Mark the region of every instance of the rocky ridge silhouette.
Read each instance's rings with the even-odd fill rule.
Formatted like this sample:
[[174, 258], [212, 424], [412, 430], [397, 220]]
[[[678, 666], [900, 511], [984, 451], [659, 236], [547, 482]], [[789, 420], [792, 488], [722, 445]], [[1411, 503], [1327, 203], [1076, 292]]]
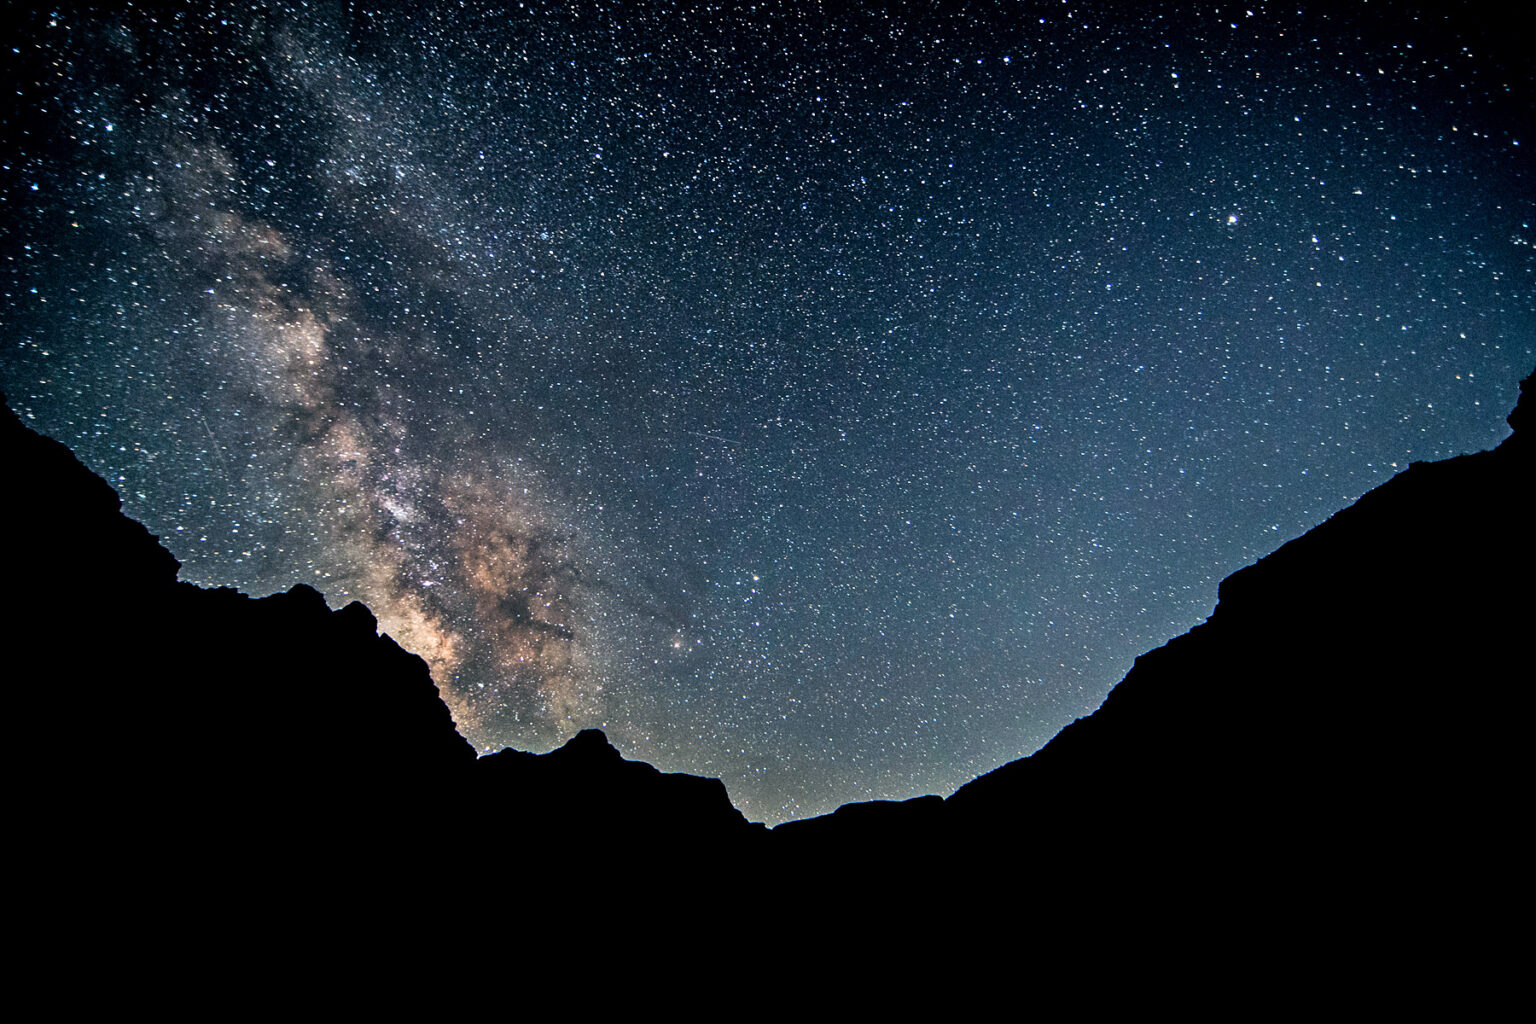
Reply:
[[25, 771], [16, 802], [34, 862], [53, 874], [87, 878], [81, 899], [139, 914], [170, 905], [195, 918], [210, 894], [221, 910], [314, 904], [362, 908], [384, 887], [394, 902], [437, 902], [474, 851], [491, 851], [498, 870], [603, 879], [596, 891], [735, 892], [769, 908], [787, 892], [902, 906], [908, 915], [976, 914], [1002, 907], [1156, 906], [1223, 919], [1230, 903], [1274, 931], [1344, 901], [1375, 930], [1469, 927], [1518, 877], [1524, 693], [1531, 678], [1531, 380], [1509, 421], [1516, 432], [1493, 451], [1412, 466], [1321, 525], [1225, 581], [1210, 619], [1140, 659], [1099, 710], [1069, 726], [1043, 748], [940, 798], [847, 805], [831, 815], [769, 828], [745, 821], [718, 780], [668, 774], [624, 758], [594, 730], [543, 756], [510, 750], [479, 758], [457, 733], [421, 659], [398, 648], [360, 603], [334, 611], [308, 586], [262, 599], [177, 582], [178, 563], [62, 445], [31, 432], [8, 409], [0, 420], [0, 444], [11, 495], [0, 510], [11, 565], [6, 636], [14, 745]]

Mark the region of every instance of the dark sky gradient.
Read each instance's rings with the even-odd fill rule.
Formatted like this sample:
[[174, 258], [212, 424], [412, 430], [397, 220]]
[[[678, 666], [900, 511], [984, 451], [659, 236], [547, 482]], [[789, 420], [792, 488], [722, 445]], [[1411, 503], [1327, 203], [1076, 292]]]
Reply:
[[[1098, 704], [1134, 658], [1208, 615], [1218, 582], [1408, 465], [1494, 445], [1536, 351], [1531, 64], [1497, 26], [1389, 5], [1289, 5], [915, 4], [894, 14], [799, 2], [711, 12], [684, 6], [526, 3], [385, 14], [355, 4], [243, 5], [91, 16], [38, 7], [12, 34], [0, 175], [2, 386], [29, 423], [72, 446], [184, 563], [183, 578], [263, 594], [308, 581], [339, 605], [362, 598], [389, 632], [428, 660], [463, 732], [480, 748], [549, 749], [583, 726], [600, 725], [628, 756], [723, 779], [749, 818], [777, 823], [857, 799], [938, 793], [1031, 750]], [[1327, 713], [1330, 699], [1299, 678], [1291, 698]]]

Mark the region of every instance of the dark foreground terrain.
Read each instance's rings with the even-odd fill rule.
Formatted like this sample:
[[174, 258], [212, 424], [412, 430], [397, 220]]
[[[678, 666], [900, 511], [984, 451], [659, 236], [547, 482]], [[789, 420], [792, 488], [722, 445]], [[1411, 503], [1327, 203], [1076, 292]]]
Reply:
[[626, 761], [595, 731], [543, 756], [510, 751], [478, 759], [457, 733], [422, 660], [400, 649], [359, 603], [334, 612], [308, 587], [261, 599], [179, 583], [174, 559], [63, 446], [30, 432], [6, 409], [0, 429], [7, 494], [0, 507], [8, 568], [4, 637], [12, 771], [13, 922], [42, 957], [75, 956], [81, 927], [135, 964], [162, 927], [179, 936], [176, 957], [209, 966], [283, 936], [286, 949], [428, 921], [463, 940], [495, 936], [514, 947], [552, 922], [645, 915], [617, 929], [632, 937], [662, 921], [731, 922], [757, 938], [792, 935], [818, 944], [924, 942], [951, 953], [984, 933], [994, 954], [1029, 935], [1136, 944], [1153, 956], [1199, 932], [1198, 950], [1228, 978], [1282, 964], [1311, 978], [1390, 975], [1412, 986], [1417, 972], [1503, 972], [1522, 959], [1493, 923], [1526, 910], [1527, 690], [1532, 681], [1532, 383], [1528, 380], [1508, 438], [1496, 450], [1410, 468], [1318, 527], [1225, 581], [1211, 619], [1139, 660], [1099, 711], [1069, 726], [1040, 752], [996, 769], [948, 797], [856, 805], [770, 831], [741, 817], [720, 783]]

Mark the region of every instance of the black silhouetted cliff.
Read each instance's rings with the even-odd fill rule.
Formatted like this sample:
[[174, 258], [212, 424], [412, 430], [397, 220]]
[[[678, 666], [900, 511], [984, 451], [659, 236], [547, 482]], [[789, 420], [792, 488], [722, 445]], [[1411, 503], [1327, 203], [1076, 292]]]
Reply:
[[1407, 844], [1423, 843], [1425, 827], [1464, 829], [1464, 837], [1502, 828], [1502, 815], [1477, 821], [1509, 795], [1504, 782], [1519, 775], [1518, 722], [1531, 678], [1533, 493], [1532, 380], [1509, 421], [1516, 432], [1493, 451], [1414, 465], [1317, 527], [1221, 583], [1217, 608], [1206, 622], [1140, 658], [1095, 713], [1068, 726], [1040, 751], [975, 779], [937, 807], [929, 798], [899, 804], [848, 806], [829, 816], [783, 825], [775, 832], [812, 845], [868, 834], [874, 842], [905, 827], [996, 837], [1013, 829], [1012, 816], [1025, 815], [1032, 830], [1062, 823], [1091, 838], [1078, 853], [1089, 853], [1106, 832], [1168, 839], [1197, 832], [1279, 848], [1394, 835]]
[[1123, 954], [1164, 982], [1189, 969], [1185, 989], [1274, 1006], [1345, 991], [1371, 1005], [1411, 1002], [1421, 1013], [1489, 1006], [1520, 961], [1503, 928], [1529, 902], [1522, 807], [1528, 807], [1527, 709], [1533, 662], [1533, 382], [1526, 380], [1508, 439], [1493, 451], [1414, 465], [1313, 530], [1225, 580], [1208, 621], [1140, 658], [1099, 710], [1067, 727], [1038, 752], [979, 777], [948, 798], [857, 805], [774, 829], [777, 856], [791, 874], [816, 878], [833, 862], [867, 891], [908, 901], [907, 918], [927, 928], [989, 926], [1009, 929], [1008, 948], [1073, 945]]
[[[1068, 726], [1039, 751], [975, 779], [948, 798], [846, 806], [831, 815], [779, 826], [773, 833], [782, 855], [808, 866], [833, 849], [849, 862], [892, 865], [892, 878], [935, 872], [999, 897], [1010, 883], [1028, 891], [1042, 880], [1057, 893], [1043, 904], [1054, 909], [1103, 899], [1120, 906], [1154, 904], [1151, 920], [1234, 914], [1223, 926], [1251, 939], [1258, 928], [1277, 936], [1299, 928], [1317, 951], [1355, 935], [1421, 944], [1406, 960], [1425, 953], [1428, 932], [1462, 934], [1451, 959], [1475, 949], [1495, 963], [1509, 951], [1488, 948], [1490, 909], [1519, 902], [1524, 872], [1519, 807], [1526, 806], [1526, 694], [1533, 678], [1533, 480], [1532, 379], [1509, 421], [1516, 432], [1493, 451], [1412, 466], [1311, 531], [1222, 582], [1217, 608], [1206, 622], [1140, 658], [1098, 711]], [[1318, 932], [1321, 919], [1343, 931]]]
[[1412, 467], [1311, 531], [1225, 581], [1210, 620], [1140, 659], [1098, 712], [1071, 725], [1036, 754], [1001, 767], [944, 798], [857, 805], [770, 831], [741, 817], [719, 783], [628, 762], [593, 730], [544, 756], [508, 751], [479, 759], [457, 734], [422, 661], [378, 634], [374, 617], [358, 603], [334, 612], [307, 586], [261, 600], [177, 582], [177, 563], [62, 446], [28, 431], [7, 409], [0, 426], [8, 498], [0, 506], [9, 569], [5, 645], [12, 744], [22, 767], [15, 805], [33, 856], [53, 870], [86, 872], [97, 900], [197, 903], [336, 898], [436, 899], [475, 875], [582, 876], [587, 892], [638, 885], [757, 894], [771, 913], [790, 889], [884, 901], [919, 914], [1093, 904], [1152, 893], [1189, 913], [1227, 905], [1286, 918], [1347, 904], [1380, 927], [1426, 919], [1457, 921], [1458, 907], [1507, 898], [1524, 800], [1523, 715], [1531, 673], [1531, 381], [1497, 450]]
[[[715, 859], [767, 833], [737, 812], [719, 780], [667, 774], [620, 757], [599, 732], [585, 732], [546, 756], [510, 751], [480, 759], [457, 732], [423, 661], [378, 632], [375, 617], [359, 602], [333, 612], [307, 585], [256, 600], [229, 589], [208, 590], [177, 581], [178, 563], [143, 527], [122, 515], [117, 494], [59, 444], [29, 431], [8, 408], [0, 419], [0, 447], [9, 496], [0, 511], [8, 563], [4, 652], [14, 750], [26, 768], [19, 809], [43, 861], [110, 885], [103, 874], [158, 879], [149, 889], [200, 892], [210, 887], [256, 901], [321, 884], [359, 897], [387, 877], [392, 892], [432, 893], [476, 849], [500, 846], [498, 873], [528, 862], [564, 866], [573, 858], [663, 861], [678, 850]], [[118, 843], [109, 857], [96, 845], [104, 835]]]

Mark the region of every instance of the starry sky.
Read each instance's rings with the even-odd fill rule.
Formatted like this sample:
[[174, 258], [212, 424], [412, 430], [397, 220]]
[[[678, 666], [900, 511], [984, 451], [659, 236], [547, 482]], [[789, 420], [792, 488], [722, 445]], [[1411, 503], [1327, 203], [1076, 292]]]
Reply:
[[[363, 599], [392, 636], [427, 660], [462, 732], [480, 749], [549, 749], [585, 726], [600, 726], [627, 756], [722, 779], [748, 818], [775, 823], [857, 800], [941, 793], [1037, 747], [1099, 703], [1136, 657], [1208, 616], [1221, 578], [1316, 524], [1410, 463], [1493, 446], [1536, 355], [1533, 67], [1501, 25], [1392, 4], [773, 3], [713, 5], [525, 2], [494, 4], [222, 3], [23, 11], [11, 32], [0, 130], [0, 385], [29, 424], [71, 446], [184, 563], [183, 579], [264, 594], [309, 582], [337, 606]], [[1298, 679], [1291, 699], [1327, 712], [1328, 697]]]

